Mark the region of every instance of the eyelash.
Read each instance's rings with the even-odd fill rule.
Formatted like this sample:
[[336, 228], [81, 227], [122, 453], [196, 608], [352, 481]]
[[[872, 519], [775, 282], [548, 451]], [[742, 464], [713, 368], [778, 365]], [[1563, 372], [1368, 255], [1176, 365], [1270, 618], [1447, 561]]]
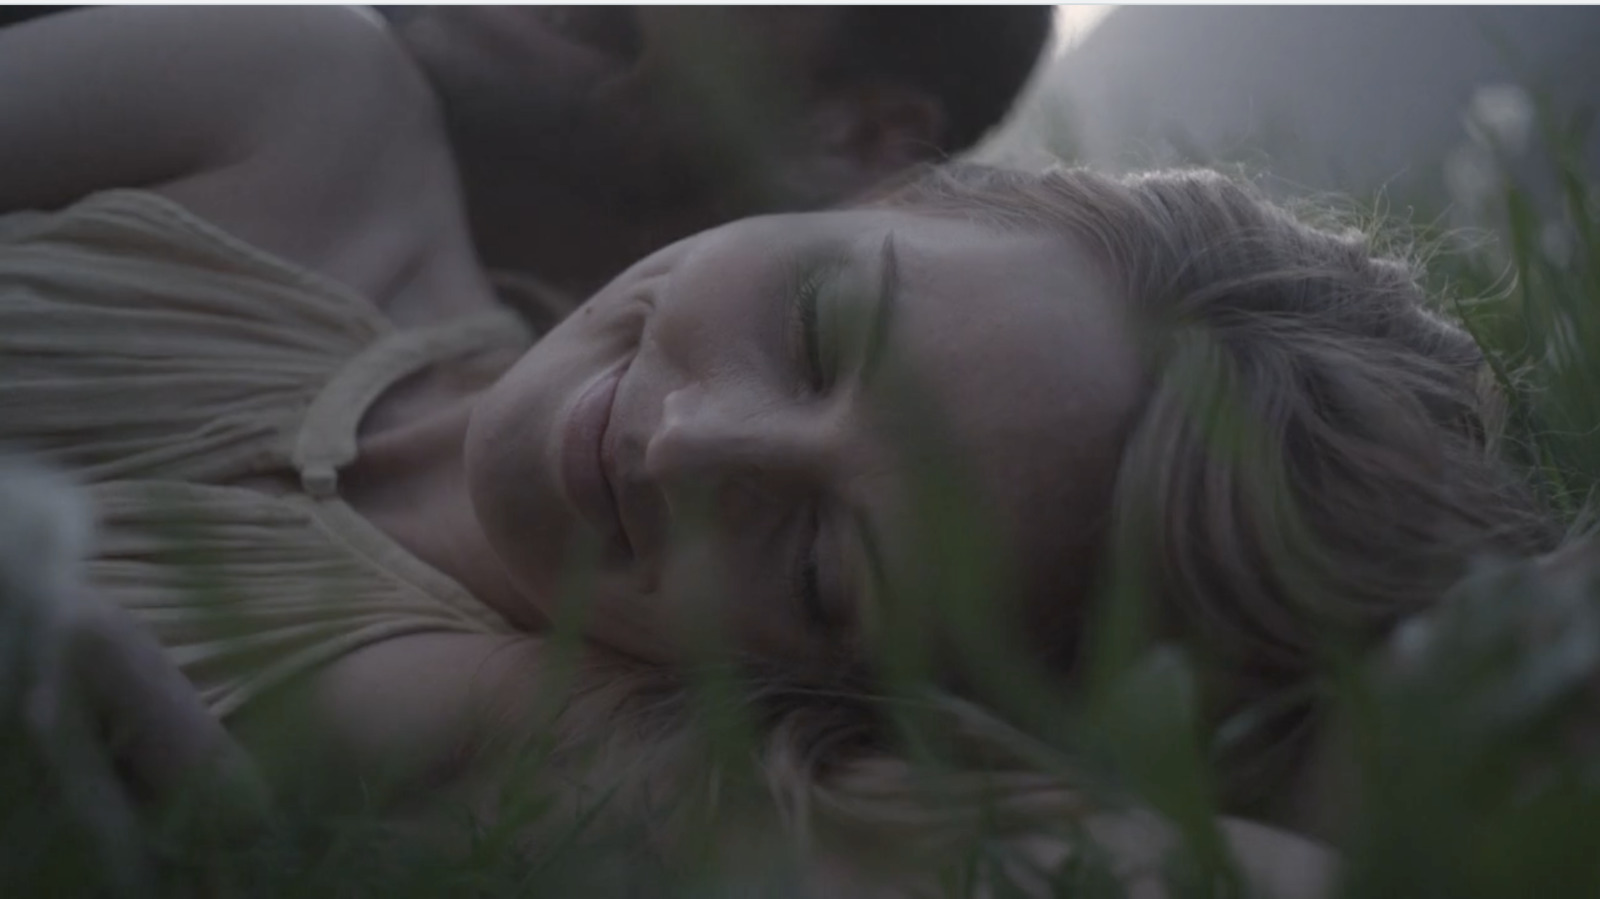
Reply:
[[793, 579], [794, 592], [799, 598], [801, 606], [807, 619], [818, 629], [826, 629], [830, 623], [821, 600], [820, 593], [818, 557], [818, 545], [820, 538], [820, 517], [814, 507], [807, 515], [801, 550]]
[[[794, 312], [795, 353], [809, 391], [819, 394], [827, 389], [829, 378], [823, 367], [820, 338], [819, 311], [819, 297], [827, 276], [826, 267], [806, 266], [795, 272], [792, 289]], [[818, 570], [818, 545], [820, 538], [820, 515], [814, 503], [806, 514], [800, 545], [800, 551], [791, 575], [792, 590], [806, 618], [819, 630], [828, 627], [828, 619], [821, 600]]]
[[805, 373], [808, 386], [814, 391], [819, 393], [826, 388], [827, 377], [822, 365], [820, 345], [819, 298], [825, 277], [821, 271], [811, 270], [800, 275], [795, 290], [795, 300], [798, 335], [798, 354]]

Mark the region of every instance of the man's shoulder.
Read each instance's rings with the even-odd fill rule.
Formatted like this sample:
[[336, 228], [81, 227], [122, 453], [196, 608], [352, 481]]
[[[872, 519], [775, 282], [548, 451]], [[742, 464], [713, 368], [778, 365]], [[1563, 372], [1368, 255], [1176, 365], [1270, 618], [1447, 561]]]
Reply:
[[22, 26], [35, 31], [17, 35], [64, 58], [58, 77], [98, 84], [126, 102], [151, 106], [185, 131], [223, 134], [236, 150], [252, 150], [322, 118], [316, 127], [348, 129], [352, 123], [372, 124], [379, 116], [398, 116], [431, 103], [431, 92], [416, 65], [381, 17], [364, 8], [341, 6], [227, 7], [94, 7]]
[[350, 64], [369, 65], [391, 54], [398, 58], [403, 53], [383, 18], [365, 8], [346, 6], [263, 6], [259, 7], [217, 7], [170, 10], [173, 25], [189, 33], [186, 37], [199, 37], [233, 45], [236, 49], [249, 52], [267, 49], [280, 54], [283, 62], [312, 62], [322, 65]]
[[[233, 119], [232, 151], [196, 174], [203, 182], [224, 181], [232, 198], [252, 193], [277, 215], [297, 209], [335, 220], [373, 204], [375, 194], [387, 195], [408, 181], [414, 189], [429, 169], [448, 158], [438, 102], [420, 67], [381, 17], [357, 7], [256, 7], [195, 10], [193, 15], [174, 14], [173, 27], [183, 29], [188, 42], [209, 41], [212, 66], [192, 70], [241, 79], [238, 89], [229, 91], [231, 115], [213, 110], [213, 115]], [[231, 67], [220, 60], [232, 57]]]
[[257, 247], [345, 283], [379, 303], [415, 261], [436, 254], [438, 243], [463, 231], [448, 144], [435, 95], [419, 67], [381, 19], [349, 8], [271, 8], [263, 9], [214, 9], [192, 18], [201, 32], [211, 27], [244, 58], [237, 72], [259, 83], [259, 88], [233, 93], [240, 129], [230, 152], [214, 163], [154, 188]]
[[336, 7], [272, 7], [217, 10], [212, 14], [221, 18], [236, 15], [242, 18], [226, 30], [230, 39], [250, 45], [241, 49], [270, 61], [285, 97], [301, 103], [326, 107], [338, 105], [350, 107], [342, 112], [409, 119], [433, 112], [433, 95], [413, 58], [381, 17], [365, 8], [344, 6]]
[[437, 133], [439, 119], [427, 80], [381, 20], [350, 8], [103, 7], [47, 17], [0, 31], [0, 119], [12, 127], [0, 129], [0, 209], [56, 208], [94, 191], [111, 187], [159, 185], [210, 172], [236, 169], [247, 161], [344, 147], [356, 155], [404, 136], [419, 144]]

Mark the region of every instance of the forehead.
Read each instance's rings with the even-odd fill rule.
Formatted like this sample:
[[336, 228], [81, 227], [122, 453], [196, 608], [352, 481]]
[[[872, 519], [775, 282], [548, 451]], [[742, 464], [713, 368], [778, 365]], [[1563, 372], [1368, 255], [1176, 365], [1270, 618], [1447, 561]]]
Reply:
[[1065, 235], [1004, 232], [967, 222], [909, 218], [888, 224], [896, 250], [900, 298], [893, 351], [904, 375], [915, 380], [935, 398], [955, 434], [972, 436], [987, 451], [1010, 449], [1024, 437], [1059, 443], [1085, 424], [1084, 418], [1124, 405], [1136, 371], [1122, 304], [1090, 256]]
[[[1068, 549], [1083, 542], [1104, 516], [1107, 489], [1120, 452], [1121, 435], [1136, 403], [1140, 380], [1136, 357], [1119, 300], [1088, 253], [1060, 235], [998, 232], [969, 222], [908, 218], [884, 222], [894, 235], [901, 293], [884, 362], [884, 376], [873, 386], [876, 416], [910, 491], [951, 487], [916, 483], [919, 478], [960, 479], [961, 495], [975, 503], [971, 530], [1000, 537], [1001, 564], [1030, 585], [1061, 583], [1070, 573], [1063, 567], [1083, 564]], [[889, 575], [904, 585], [925, 574], [917, 566], [931, 549], [920, 545], [916, 496], [897, 497], [899, 523], [886, 561]]]

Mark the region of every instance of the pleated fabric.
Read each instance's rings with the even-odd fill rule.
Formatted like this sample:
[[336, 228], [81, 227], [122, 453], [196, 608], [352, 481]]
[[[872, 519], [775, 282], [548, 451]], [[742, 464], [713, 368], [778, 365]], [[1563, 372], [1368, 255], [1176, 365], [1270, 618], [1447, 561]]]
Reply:
[[[357, 458], [357, 427], [368, 406], [391, 385], [436, 363], [532, 343], [521, 318], [501, 310], [429, 328], [398, 330], [371, 303], [346, 288], [244, 243], [159, 195], [131, 189], [98, 193], [62, 211], [0, 216], [0, 447], [37, 454], [66, 468], [87, 485], [101, 523], [91, 580], [105, 596], [129, 609], [151, 629], [218, 714], [227, 716], [274, 686], [367, 644], [397, 635], [434, 631], [510, 633], [511, 625], [447, 576], [413, 556], [341, 501], [337, 471]], [[296, 473], [302, 489], [283, 494], [233, 485], [256, 476]]]

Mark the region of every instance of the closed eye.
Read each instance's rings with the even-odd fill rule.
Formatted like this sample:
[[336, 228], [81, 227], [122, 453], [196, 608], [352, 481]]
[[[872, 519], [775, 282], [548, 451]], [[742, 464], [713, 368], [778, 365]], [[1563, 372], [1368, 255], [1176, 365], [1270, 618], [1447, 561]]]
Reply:
[[813, 391], [819, 393], [826, 387], [821, 359], [818, 305], [824, 277], [821, 272], [813, 269], [801, 277], [794, 290], [794, 313], [798, 334], [797, 356], [807, 385]]
[[800, 548], [791, 577], [792, 590], [797, 604], [809, 624], [819, 631], [826, 631], [830, 625], [830, 619], [821, 600], [819, 570], [820, 515], [814, 504], [806, 516], [800, 540]]
[[789, 280], [791, 351], [805, 387], [815, 394], [825, 393], [831, 383], [833, 374], [822, 330], [822, 304], [825, 290], [843, 265], [843, 261], [838, 259], [810, 260], [797, 263]]
[[[797, 265], [791, 279], [792, 314], [790, 331], [794, 359], [806, 388], [814, 396], [824, 394], [832, 383], [829, 368], [824, 358], [820, 308], [823, 291], [838, 268], [838, 262], [809, 260]], [[789, 579], [794, 602], [810, 625], [824, 632], [829, 626], [829, 618], [820, 595], [818, 547], [820, 537], [821, 515], [817, 502], [807, 503], [798, 545], [799, 549]]]

